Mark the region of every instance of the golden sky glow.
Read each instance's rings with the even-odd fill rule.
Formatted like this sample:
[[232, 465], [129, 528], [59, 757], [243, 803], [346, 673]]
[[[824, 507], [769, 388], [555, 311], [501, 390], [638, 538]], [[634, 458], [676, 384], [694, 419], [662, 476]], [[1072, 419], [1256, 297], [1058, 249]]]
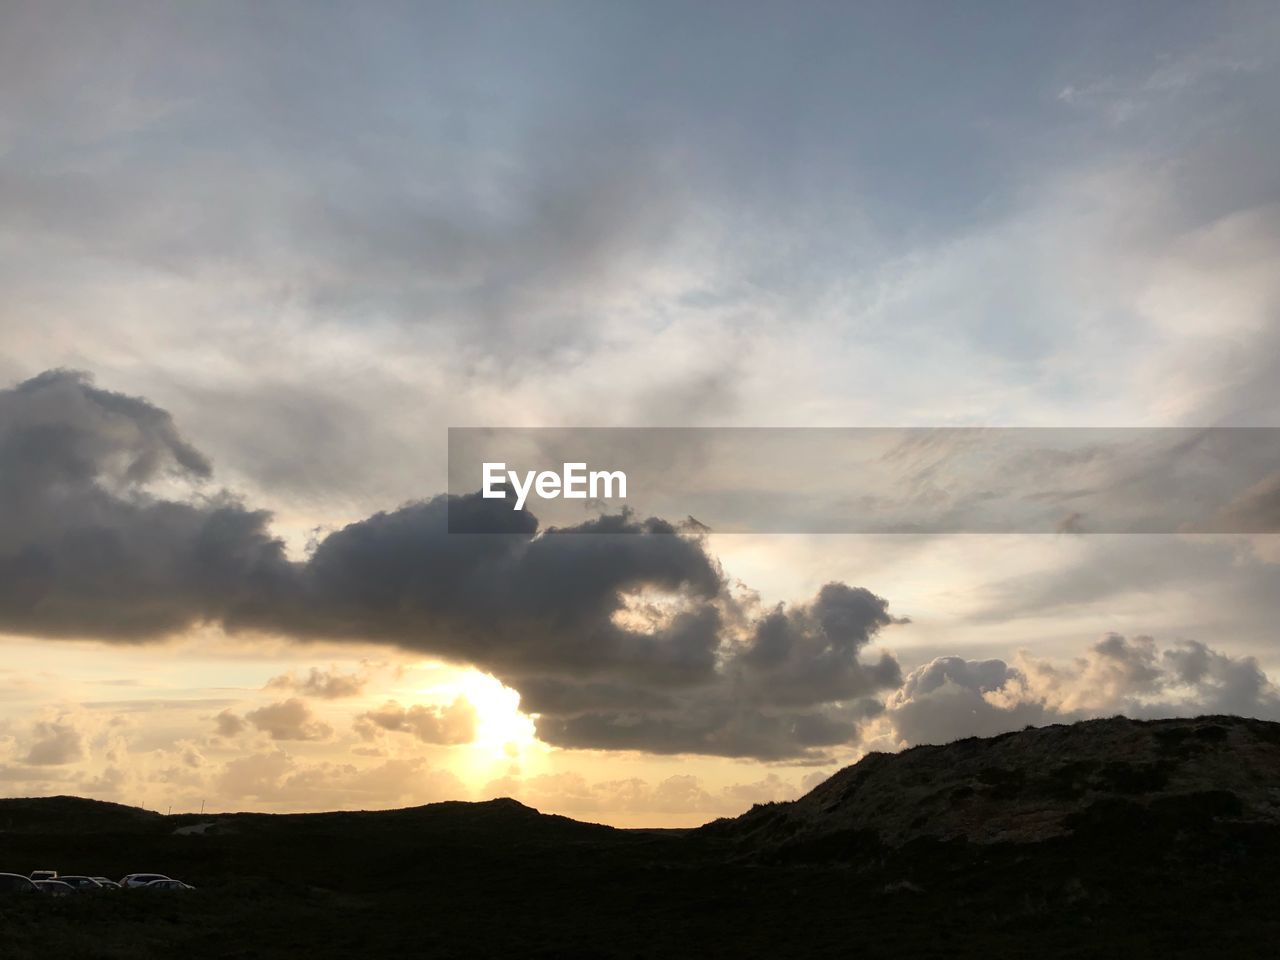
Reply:
[[[535, 738], [532, 719], [519, 710], [519, 693], [477, 670], [406, 657], [389, 650], [380, 658], [335, 646], [305, 649], [229, 640], [211, 657], [208, 635], [172, 645], [107, 649], [93, 642], [68, 641], [55, 648], [56, 663], [43, 642], [5, 638], [8, 657], [0, 675], [0, 749], [22, 761], [34, 747], [63, 731], [68, 753], [58, 764], [31, 765], [3, 765], [6, 792], [16, 794], [73, 793], [173, 810], [299, 810], [387, 808], [443, 799], [477, 799], [514, 795], [547, 810], [614, 825], [692, 825], [796, 792], [810, 769], [762, 771], [740, 762], [552, 749]], [[305, 681], [313, 667], [327, 675], [362, 679], [358, 695], [308, 700], [312, 718], [329, 729], [316, 739], [277, 739], [249, 722], [231, 736], [218, 733], [218, 716], [228, 712], [239, 718], [298, 693], [271, 681], [287, 675]], [[361, 715], [393, 701], [405, 707], [447, 708], [461, 697], [475, 709], [474, 737], [466, 744], [427, 744], [409, 732], [382, 731], [367, 741], [352, 729]]]

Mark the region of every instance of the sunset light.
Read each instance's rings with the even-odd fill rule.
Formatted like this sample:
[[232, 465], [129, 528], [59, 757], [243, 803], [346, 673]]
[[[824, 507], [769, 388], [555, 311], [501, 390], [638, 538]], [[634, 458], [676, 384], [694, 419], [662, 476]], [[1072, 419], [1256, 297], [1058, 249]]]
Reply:
[[383, 960], [1127, 957], [1200, 960], [1276, 955], [1280, 936], [1280, 423], [1280, 0], [0, 0], [0, 959]]

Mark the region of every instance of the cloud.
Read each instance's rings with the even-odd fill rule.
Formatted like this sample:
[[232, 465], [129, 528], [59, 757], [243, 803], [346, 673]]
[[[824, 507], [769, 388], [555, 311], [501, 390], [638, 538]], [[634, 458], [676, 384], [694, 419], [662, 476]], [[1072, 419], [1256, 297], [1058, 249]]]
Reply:
[[827, 583], [810, 604], [787, 607], [781, 604], [755, 623], [747, 645], [738, 659], [745, 680], [774, 704], [791, 705], [848, 700], [900, 683], [901, 675], [897, 662], [885, 653], [876, 664], [866, 665], [858, 659], [859, 654], [881, 628], [906, 621], [889, 615], [887, 602], [864, 588], [853, 588], [841, 583]]
[[331, 727], [315, 718], [306, 702], [295, 697], [287, 700], [252, 710], [244, 718], [258, 729], [268, 734], [272, 740], [326, 740], [334, 733]]
[[411, 734], [424, 743], [451, 745], [470, 743], [475, 737], [478, 715], [474, 707], [465, 696], [460, 696], [447, 706], [431, 706], [415, 704], [406, 709], [394, 701], [389, 701], [380, 708], [360, 714], [356, 719], [355, 728], [365, 740], [373, 739], [379, 731], [403, 732]]
[[[971, 615], [972, 622], [985, 627], [1026, 618], [1045, 618], [1047, 624], [1061, 624], [1086, 615], [1105, 626], [1123, 612], [1128, 621], [1192, 635], [1233, 629], [1241, 639], [1257, 641], [1270, 636], [1271, 627], [1280, 611], [1280, 596], [1275, 589], [1275, 568], [1248, 553], [1274, 545], [1275, 536], [1162, 536], [1133, 535], [1121, 537], [1078, 536], [1056, 544], [1049, 563], [979, 582], [970, 590], [977, 608]], [[979, 576], [991, 577], [980, 568]]]
[[134, 777], [127, 771], [116, 766], [108, 766], [99, 774], [83, 779], [79, 785], [79, 789], [93, 796], [105, 796], [127, 797], [128, 793], [134, 782]]
[[[689, 11], [672, 32], [662, 11], [623, 8], [586, 18], [515, 12], [512, 30], [486, 29], [483, 14], [424, 12], [391, 19], [336, 13], [337, 21], [265, 15], [249, 26], [199, 7], [157, 18], [142, 5], [51, 11], [46, 4], [6, 5], [0, 16], [0, 374], [23, 377], [49, 363], [94, 363], [104, 380], [164, 401], [221, 470], [260, 487], [246, 501], [210, 489], [209, 459], [157, 416], [158, 410], [57, 373], [0, 394], [0, 631], [44, 637], [150, 640], [204, 626], [309, 638], [331, 634], [309, 620], [320, 573], [287, 561], [276, 539], [418, 497], [442, 458], [427, 437], [443, 423], [1273, 423], [1280, 408], [1275, 149], [1276, 11], [1187, 9], [1157, 19], [1124, 4], [1082, 47], [1076, 17], [1035, 11], [994, 22], [961, 16], [924, 19], [886, 7], [824, 11], [800, 23], [762, 5], [725, 17]], [[771, 544], [764, 577], [805, 580], [784, 609], [743, 614], [722, 587], [672, 590], [686, 619], [660, 616], [646, 627], [625, 615], [644, 597], [648, 583], [602, 583], [541, 608], [517, 595], [537, 531], [474, 576], [475, 591], [496, 597], [491, 645], [475, 643], [476, 656], [541, 712], [542, 737], [563, 744], [773, 757], [822, 752], [881, 721], [893, 669], [871, 649], [893, 631], [868, 612], [867, 641], [832, 647], [812, 626], [813, 590], [831, 575], [798, 577]], [[1279, 594], [1274, 575], [1237, 562], [1232, 549], [1071, 536], [993, 596], [975, 651], [1018, 632], [1050, 644], [1087, 616], [1090, 631], [1149, 629], [1251, 645], [1269, 657]], [[407, 574], [419, 552], [438, 548], [428, 504], [389, 512], [381, 533], [400, 536], [387, 591], [346, 563], [332, 604], [351, 637], [471, 663], [473, 597], [443, 605], [428, 583], [435, 573]], [[912, 686], [924, 736], [1088, 709], [1117, 697], [1093, 697], [1079, 666], [1006, 659], [995, 677], [958, 657]], [[1143, 700], [1246, 703], [1260, 671], [1217, 651], [1184, 650], [1176, 664], [1132, 639], [1085, 670], [1104, 690], [1146, 686]], [[1229, 519], [1247, 529], [1275, 507], [1268, 487], [1234, 505]], [[960, 607], [995, 557], [976, 558], [945, 586]], [[936, 56], [884, 58], [876, 38], [925, 47]], [[944, 633], [947, 602], [922, 604], [922, 632]], [[893, 609], [931, 589], [928, 571], [915, 571]], [[832, 675], [808, 673], [797, 651], [813, 649]], [[353, 53], [386, 69], [342, 70]], [[1078, 548], [1079, 568], [1046, 569]], [[1181, 694], [1169, 678], [1205, 677]], [[866, 551], [883, 584], [885, 555]]]
[[246, 727], [245, 720], [228, 710], [224, 710], [215, 717], [215, 730], [218, 737], [231, 738], [239, 735]]
[[997, 659], [975, 661], [954, 657], [938, 658], [910, 673], [899, 690], [889, 696], [881, 723], [889, 729], [889, 742], [901, 745], [945, 742], [965, 736], [987, 736], [1024, 727], [1119, 714], [1141, 718], [1221, 713], [1280, 720], [1280, 692], [1252, 657], [1231, 657], [1196, 641], [1180, 641], [1162, 650], [1152, 637], [1109, 634], [1091, 646], [1085, 655], [1063, 665], [1023, 652], [1012, 665]]
[[886, 652], [870, 664], [861, 659], [862, 652], [881, 628], [897, 621], [887, 613], [887, 601], [864, 589], [830, 582], [808, 604], [779, 605], [760, 617], [747, 617], [747, 631], [725, 647], [714, 681], [691, 686], [612, 688], [580, 687], [562, 680], [558, 684], [526, 686], [524, 706], [539, 715], [537, 730], [542, 739], [565, 746], [644, 750], [661, 753], [695, 753], [772, 758], [821, 756], [824, 750], [849, 743], [861, 723], [882, 709], [876, 693], [892, 688], [902, 680], [898, 662]]
[[72, 725], [64, 722], [42, 721], [35, 724], [33, 731], [33, 741], [23, 761], [28, 764], [36, 766], [53, 766], [69, 764], [80, 760], [85, 752], [81, 733]]
[[228, 761], [215, 783], [221, 794], [232, 799], [252, 798], [268, 804], [304, 805], [310, 809], [336, 809], [350, 806], [383, 805], [404, 800], [425, 803], [465, 796], [469, 793], [459, 779], [449, 771], [430, 769], [420, 758], [388, 760], [373, 767], [361, 767], [351, 764], [324, 762], [309, 764], [301, 763], [283, 749], [248, 755]]
[[0, 512], [7, 518], [0, 528], [0, 630], [46, 636], [85, 636], [125, 641], [165, 635], [205, 620], [231, 619], [233, 609], [275, 571], [285, 571], [282, 546], [266, 533], [267, 514], [251, 511], [224, 494], [181, 501], [157, 498], [147, 488], [158, 483], [200, 483], [210, 475], [209, 461], [179, 436], [168, 414], [139, 399], [98, 389], [82, 374], [52, 371], [0, 392]]
[[271, 798], [278, 789], [282, 779], [293, 767], [293, 760], [282, 749], [263, 754], [251, 754], [231, 760], [227, 763], [219, 781], [219, 788], [231, 797], [251, 796], [261, 798]]
[[744, 783], [736, 783], [724, 788], [721, 792], [726, 799], [731, 799], [745, 809], [755, 804], [781, 802], [795, 799], [803, 788], [773, 773], [769, 773], [760, 780]]
[[510, 796], [542, 811], [559, 811], [578, 816], [629, 814], [656, 816], [671, 814], [692, 814], [706, 817], [736, 815], [759, 803], [794, 799], [801, 792], [798, 786], [772, 773], [756, 782], [731, 784], [716, 790], [710, 790], [698, 776], [678, 773], [653, 783], [637, 777], [592, 782], [577, 772], [560, 772], [525, 778], [510, 776], [491, 781], [480, 793], [485, 797]]
[[[0, 567], [14, 574], [0, 586], [0, 628], [54, 637], [86, 635], [117, 642], [164, 636], [199, 624], [297, 638], [383, 643], [483, 669], [518, 691], [541, 739], [554, 746], [823, 762], [882, 721], [905, 743], [959, 729], [982, 733], [1094, 712], [1185, 708], [1267, 709], [1274, 694], [1255, 663], [1186, 644], [1160, 655], [1148, 639], [1107, 638], [1070, 668], [1023, 656], [1013, 663], [942, 658], [904, 678], [889, 653], [867, 656], [881, 632], [899, 623], [884, 599], [864, 588], [829, 582], [810, 600], [762, 608], [748, 590], [731, 589], [703, 536], [681, 532], [661, 519], [608, 514], [571, 527], [542, 529], [534, 515], [477, 495], [433, 498], [374, 515], [320, 537], [305, 560], [291, 561], [269, 531], [270, 517], [222, 493], [204, 493], [210, 463], [178, 434], [169, 416], [144, 401], [97, 389], [82, 375], [54, 371], [0, 394], [0, 499], [18, 521], [0, 532]], [[459, 743], [474, 735], [475, 713], [463, 702], [446, 707], [388, 705], [360, 716], [357, 730], [406, 732], [426, 742]], [[1076, 566], [1055, 583], [1006, 580], [996, 590], [1007, 616], [1107, 595], [1116, 580], [1107, 570]], [[247, 713], [245, 720], [277, 740], [323, 740], [333, 733], [299, 697]], [[279, 675], [268, 686], [324, 699], [357, 694], [363, 677], [312, 668], [305, 676]], [[1132, 586], [1194, 576], [1204, 552], [1233, 563], [1232, 549], [1206, 542], [1191, 559], [1171, 548], [1129, 580]], [[1266, 592], [1270, 577], [1251, 568], [1237, 575], [1238, 588]], [[474, 535], [449, 534], [449, 511], [466, 511]], [[217, 720], [218, 731], [234, 737], [237, 718], [228, 713]], [[1196, 682], [1173, 683], [1201, 664], [1204, 673]]]
[[[900, 670], [891, 655], [864, 664], [860, 656], [881, 629], [895, 622], [884, 600], [865, 590], [831, 582], [811, 601], [758, 612], [732, 594], [702, 537], [682, 533], [662, 519], [607, 514], [567, 528], [541, 530], [533, 514], [478, 495], [433, 498], [356, 521], [319, 539], [305, 561], [291, 561], [267, 527], [271, 517], [225, 494], [203, 492], [210, 464], [178, 434], [169, 416], [144, 401], [97, 389], [84, 375], [53, 371], [0, 394], [0, 507], [21, 519], [0, 534], [0, 628], [49, 637], [80, 636], [126, 642], [165, 637], [200, 624], [290, 637], [383, 643], [479, 667], [521, 692], [544, 740], [557, 745], [767, 757], [806, 756], [853, 739], [859, 720], [878, 710], [877, 692], [897, 686]], [[249, 713], [246, 719], [278, 740], [328, 736], [299, 699]], [[320, 697], [354, 692], [354, 679], [314, 670], [306, 678], [277, 677], [272, 685]], [[450, 535], [449, 510], [466, 512], [475, 535]], [[416, 731], [431, 733], [428, 713], [403, 721]]]
[[46, 767], [18, 766], [0, 763], [0, 782], [12, 783], [14, 787], [6, 788], [6, 792], [15, 791], [25, 791], [40, 792], [53, 789], [59, 784], [65, 784], [70, 778], [63, 772], [52, 772]]
[[334, 699], [357, 696], [362, 692], [368, 681], [366, 676], [359, 674], [343, 674], [336, 671], [327, 671], [312, 667], [304, 678], [291, 674], [278, 675], [268, 682], [267, 687], [273, 689], [293, 690], [306, 695], [327, 699]]
[[1217, 520], [1217, 528], [1229, 531], [1250, 532], [1280, 532], [1280, 472], [1259, 481], [1226, 506]]

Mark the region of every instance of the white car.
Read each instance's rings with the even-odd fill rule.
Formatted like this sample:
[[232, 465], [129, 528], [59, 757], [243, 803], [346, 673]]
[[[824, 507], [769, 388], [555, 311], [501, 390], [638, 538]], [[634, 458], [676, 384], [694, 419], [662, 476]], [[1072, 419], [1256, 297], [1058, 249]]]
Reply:
[[131, 874], [121, 879], [120, 886], [126, 889], [145, 887], [151, 883], [158, 880], [168, 880], [172, 879], [165, 875], [153, 873], [139, 873], [135, 874]]

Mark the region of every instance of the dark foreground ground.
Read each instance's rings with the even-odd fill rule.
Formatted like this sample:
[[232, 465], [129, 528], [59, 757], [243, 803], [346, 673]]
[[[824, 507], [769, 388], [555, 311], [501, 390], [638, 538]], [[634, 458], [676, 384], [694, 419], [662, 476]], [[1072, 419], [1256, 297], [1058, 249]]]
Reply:
[[201, 888], [187, 895], [138, 891], [65, 898], [0, 898], [0, 958], [30, 958], [521, 957], [1276, 957], [1280, 950], [1280, 827], [1242, 818], [1228, 797], [1203, 790], [1180, 801], [1145, 805], [1139, 784], [1123, 796], [1088, 797], [1069, 834], [1035, 842], [982, 844], [918, 839], [890, 849], [865, 830], [845, 830], [799, 846], [752, 844], [722, 825], [687, 834], [617, 831], [539, 814], [512, 801], [439, 805], [385, 813], [222, 817], [210, 836], [175, 836], [173, 829], [201, 818], [168, 817], [70, 798], [0, 802], [0, 870], [22, 872], [45, 867], [115, 877], [140, 869], [169, 873]]

